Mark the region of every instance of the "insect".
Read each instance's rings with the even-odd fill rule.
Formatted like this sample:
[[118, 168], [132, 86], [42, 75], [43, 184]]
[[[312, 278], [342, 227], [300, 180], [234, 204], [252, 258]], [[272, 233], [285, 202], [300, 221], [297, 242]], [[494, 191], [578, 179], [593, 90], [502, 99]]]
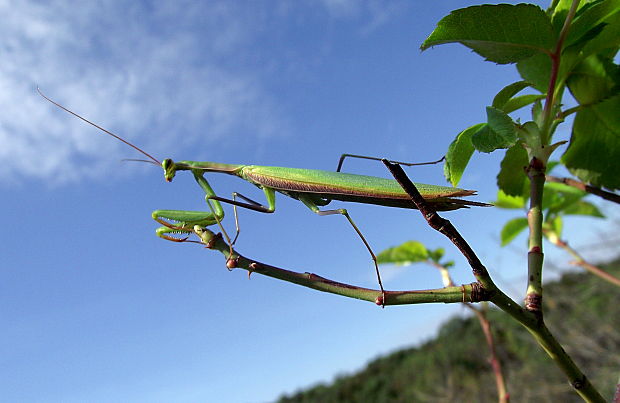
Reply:
[[[155, 210], [152, 214], [153, 219], [162, 225], [155, 231], [159, 237], [176, 242], [185, 242], [194, 231], [194, 226], [205, 227], [218, 224], [226, 237], [231, 249], [239, 234], [239, 228], [236, 215], [236, 206], [264, 213], [273, 213], [275, 210], [276, 192], [297, 200], [313, 212], [321, 216], [338, 214], [344, 216], [361, 239], [372, 258], [383, 299], [384, 291], [374, 252], [346, 209], [320, 210], [334, 200], [392, 207], [415, 209], [415, 206], [400, 185], [394, 180], [377, 177], [339, 172], [345, 157], [354, 157], [372, 159], [377, 158], [345, 154], [341, 158], [337, 171], [332, 171], [253, 165], [230, 164], [202, 161], [174, 161], [168, 158], [161, 162], [146, 152], [115, 134], [97, 125], [50, 99], [38, 90], [41, 96], [55, 105], [128, 145], [148, 158], [147, 162], [159, 165], [163, 168], [165, 180], [170, 183], [179, 171], [190, 171], [204, 192], [209, 211]], [[426, 201], [439, 211], [454, 210], [471, 206], [489, 206], [488, 204], [460, 199], [460, 197], [475, 195], [475, 191], [458, 188], [417, 183], [416, 186]], [[262, 189], [266, 200], [266, 206], [238, 193], [233, 193], [233, 198], [229, 199], [218, 196], [203, 175], [208, 172], [216, 172], [236, 176]], [[232, 242], [221, 225], [224, 213], [221, 203], [232, 204], [235, 208], [236, 235]], [[421, 165], [403, 163], [407, 165]]]

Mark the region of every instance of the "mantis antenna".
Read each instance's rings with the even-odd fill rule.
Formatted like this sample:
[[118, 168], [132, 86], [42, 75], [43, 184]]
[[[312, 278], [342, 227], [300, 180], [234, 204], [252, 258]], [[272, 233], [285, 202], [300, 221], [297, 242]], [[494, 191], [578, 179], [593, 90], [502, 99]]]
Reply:
[[92, 122], [76, 113], [72, 111], [60, 104], [49, 98], [44, 94], [42, 92], [38, 86], [36, 91], [45, 99], [56, 106], [80, 119], [85, 122], [93, 126], [111, 136], [117, 139], [133, 148], [147, 157], [157, 165], [161, 165], [161, 162], [143, 150], [129, 142], [125, 140], [119, 136]]

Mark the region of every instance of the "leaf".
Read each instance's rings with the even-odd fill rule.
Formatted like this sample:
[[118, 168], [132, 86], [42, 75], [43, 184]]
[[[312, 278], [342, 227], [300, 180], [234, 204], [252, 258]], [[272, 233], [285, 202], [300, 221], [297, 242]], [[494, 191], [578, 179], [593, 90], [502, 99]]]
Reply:
[[504, 106], [502, 109], [505, 113], [510, 113], [523, 107], [533, 103], [538, 100], [544, 99], [546, 95], [538, 94], [527, 94], [511, 98]]
[[423, 262], [429, 259], [428, 251], [422, 243], [417, 241], [408, 241], [398, 246], [386, 249], [377, 255], [377, 264], [394, 264], [399, 266], [403, 265], [407, 265], [418, 262]]
[[504, 110], [504, 106], [508, 101], [511, 98], [519, 92], [529, 86], [529, 83], [525, 81], [517, 81], [505, 87], [497, 93], [493, 100], [492, 107], [499, 109]]
[[517, 134], [512, 119], [501, 110], [491, 107], [486, 108], [488, 124], [482, 127], [472, 135], [472, 143], [477, 150], [488, 153], [500, 148], [508, 148], [514, 145], [517, 140]]
[[581, 39], [594, 29], [600, 26], [607, 21], [616, 13], [620, 10], [620, 2], [608, 0], [609, 1], [604, 1], [589, 3], [579, 10], [573, 21], [568, 35], [565, 41], [565, 46], [569, 46], [575, 43]]
[[457, 186], [468, 163], [474, 151], [474, 147], [471, 141], [472, 135], [486, 124], [482, 123], [473, 126], [459, 133], [455, 139], [450, 145], [447, 152], [444, 167], [444, 174], [446, 178], [453, 186]]
[[529, 58], [522, 60], [517, 63], [517, 69], [522, 78], [530, 83], [539, 91], [544, 94], [547, 92], [550, 78], [551, 64], [551, 59], [545, 54], [537, 54]]
[[546, 173], [548, 174], [551, 173], [552, 170], [559, 165], [560, 165], [560, 162], [558, 161], [548, 161], [546, 169]]
[[598, 208], [597, 206], [589, 202], [582, 200], [574, 203], [564, 209], [562, 213], [566, 215], [580, 215], [596, 217], [601, 218], [605, 218], [605, 217]]
[[570, 143], [561, 160], [572, 173], [583, 181], [601, 187], [605, 187], [609, 189], [620, 189], [620, 125], [620, 95], [617, 95], [602, 102], [583, 109], [576, 114]]
[[525, 4], [510, 5], [506, 4], [475, 6], [452, 11], [449, 15], [440, 20], [435, 29], [422, 45], [422, 50], [435, 45], [458, 42], [470, 48], [488, 60], [501, 64], [513, 63], [531, 56], [539, 52], [544, 52], [552, 47], [554, 40], [553, 28], [548, 17], [542, 9], [535, 5]]
[[428, 256], [433, 262], [438, 263], [444, 255], [446, 251], [442, 248], [437, 248], [439, 249], [431, 250], [427, 250]]
[[508, 244], [518, 235], [526, 228], [528, 227], [528, 223], [527, 218], [522, 217], [518, 218], [512, 219], [505, 224], [501, 231], [500, 237], [501, 241], [501, 246], [505, 246]]
[[563, 214], [564, 210], [571, 206], [587, 195], [587, 193], [576, 188], [559, 183], [547, 183], [545, 186], [542, 208], [547, 211], [547, 215], [551, 216], [559, 214]]
[[620, 45], [620, 13], [616, 13], [606, 22], [608, 22], [597, 36], [587, 41], [581, 51], [582, 58], [594, 54], [600, 54], [606, 50], [610, 50], [608, 56], [613, 57], [617, 51], [617, 50]]
[[561, 216], [555, 216], [551, 218], [547, 217], [548, 218], [543, 224], [543, 229], [544, 229], [543, 233], [551, 242], [555, 243], [561, 237], [563, 225], [563, 220]]
[[507, 209], [521, 209], [525, 208], [526, 204], [527, 198], [522, 196], [512, 196], [506, 195], [503, 191], [499, 190], [497, 196], [497, 200], [492, 203], [496, 207]]
[[573, 68], [567, 82], [569, 88], [571, 93], [580, 104], [592, 104], [600, 101], [612, 95], [614, 91], [617, 92], [617, 87], [620, 83], [620, 71], [610, 58], [606, 58], [599, 55], [592, 55]]
[[497, 185], [507, 196], [523, 196], [528, 194], [528, 186], [529, 182], [525, 173], [525, 169], [528, 164], [528, 158], [527, 153], [520, 142], [507, 150], [500, 166], [500, 171], [497, 177]]

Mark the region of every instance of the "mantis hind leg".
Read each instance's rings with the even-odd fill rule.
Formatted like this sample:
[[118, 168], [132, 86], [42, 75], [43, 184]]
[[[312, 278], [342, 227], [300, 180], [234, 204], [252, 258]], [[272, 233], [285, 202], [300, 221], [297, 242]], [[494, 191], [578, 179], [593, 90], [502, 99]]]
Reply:
[[371, 247], [357, 226], [351, 218], [346, 209], [322, 210], [308, 197], [300, 195], [299, 200], [315, 213], [322, 216], [338, 214], [342, 215], [346, 218], [360, 238], [364, 244], [371, 256], [375, 269], [379, 286], [381, 291], [381, 306], [385, 307], [385, 291], [383, 287], [380, 273], [377, 262], [376, 256]]
[[[340, 172], [345, 159], [346, 157], [380, 161], [384, 160], [382, 158], [351, 154], [342, 154], [339, 161], [336, 172]], [[436, 161], [416, 163], [402, 162], [389, 160], [389, 162], [396, 164], [408, 166], [429, 165], [437, 164], [441, 162], [445, 159], [445, 155], [442, 158]]]

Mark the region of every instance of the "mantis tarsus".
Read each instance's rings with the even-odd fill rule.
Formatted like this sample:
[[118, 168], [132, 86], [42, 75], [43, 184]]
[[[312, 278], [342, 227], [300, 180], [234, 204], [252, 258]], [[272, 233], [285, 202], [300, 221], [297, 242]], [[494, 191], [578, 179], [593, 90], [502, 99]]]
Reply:
[[[249, 165], [227, 164], [201, 161], [182, 161], [176, 162], [168, 158], [160, 162], [149, 154], [115, 134], [97, 125], [47, 97], [38, 89], [41, 96], [58, 107], [88, 123], [137, 150], [148, 158], [149, 162], [163, 167], [165, 180], [170, 183], [178, 171], [191, 171], [198, 185], [203, 189], [210, 211], [155, 210], [152, 214], [153, 219], [163, 225], [156, 230], [158, 236], [171, 241], [182, 242], [188, 238], [179, 238], [174, 235], [195, 233], [194, 226], [205, 227], [218, 224], [227, 238], [231, 249], [237, 238], [240, 229], [237, 224], [237, 236], [231, 241], [221, 224], [225, 214], [220, 202], [264, 213], [273, 213], [275, 209], [275, 196], [276, 192], [300, 201], [313, 212], [319, 215], [339, 214], [345, 216], [362, 241], [372, 257], [381, 292], [381, 306], [384, 299], [384, 291], [375, 255], [361, 232], [345, 209], [321, 210], [320, 207], [325, 206], [334, 200], [413, 209], [415, 206], [400, 185], [394, 180], [376, 177], [339, 172], [345, 156], [372, 159], [377, 158], [347, 154], [343, 154], [336, 172], [320, 170]], [[233, 193], [233, 200], [217, 196], [204, 176], [205, 172], [217, 172], [236, 176], [262, 189], [268, 205], [263, 205], [238, 193]], [[453, 210], [470, 206], [487, 206], [489, 204], [459, 199], [459, 197], [474, 195], [475, 191], [451, 187], [422, 184], [415, 184], [426, 201], [439, 211]], [[238, 202], [237, 197], [244, 200]]]

